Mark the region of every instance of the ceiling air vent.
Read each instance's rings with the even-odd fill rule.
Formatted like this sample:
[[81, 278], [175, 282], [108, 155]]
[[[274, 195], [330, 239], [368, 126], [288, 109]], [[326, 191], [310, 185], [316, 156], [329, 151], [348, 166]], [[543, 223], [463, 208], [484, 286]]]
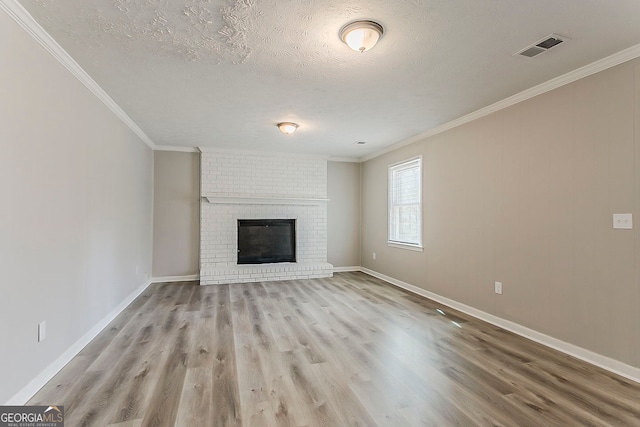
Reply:
[[514, 54], [514, 56], [524, 56], [530, 58], [532, 58], [547, 51], [548, 50], [570, 39], [554, 34], [548, 36], [531, 45], [528, 46]]

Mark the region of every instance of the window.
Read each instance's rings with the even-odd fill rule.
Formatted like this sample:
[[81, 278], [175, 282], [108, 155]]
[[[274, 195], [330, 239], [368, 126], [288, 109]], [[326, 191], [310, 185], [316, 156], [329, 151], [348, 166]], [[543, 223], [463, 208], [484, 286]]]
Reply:
[[422, 215], [421, 200], [421, 159], [420, 157], [389, 166], [389, 226], [388, 243], [411, 247], [422, 248], [421, 234], [421, 219]]

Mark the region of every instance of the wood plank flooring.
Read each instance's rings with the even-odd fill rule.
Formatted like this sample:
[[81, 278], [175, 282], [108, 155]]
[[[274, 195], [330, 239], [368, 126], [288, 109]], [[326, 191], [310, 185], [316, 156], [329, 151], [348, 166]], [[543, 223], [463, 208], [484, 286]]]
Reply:
[[329, 279], [207, 286], [190, 283], [153, 284], [120, 315], [28, 403], [65, 405], [66, 426], [144, 427], [149, 426], [579, 426], [640, 426], [640, 385], [413, 294], [401, 290], [362, 273], [340, 273]]

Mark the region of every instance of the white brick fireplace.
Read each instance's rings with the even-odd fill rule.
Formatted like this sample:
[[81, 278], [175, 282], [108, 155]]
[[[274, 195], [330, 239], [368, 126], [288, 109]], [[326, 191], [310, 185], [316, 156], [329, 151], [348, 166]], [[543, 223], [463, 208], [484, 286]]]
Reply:
[[[202, 285], [215, 284], [326, 277], [332, 276], [333, 267], [327, 260], [327, 160], [317, 158], [207, 150], [201, 148], [201, 232], [200, 279]], [[237, 265], [237, 219], [296, 219], [296, 263], [291, 263]]]

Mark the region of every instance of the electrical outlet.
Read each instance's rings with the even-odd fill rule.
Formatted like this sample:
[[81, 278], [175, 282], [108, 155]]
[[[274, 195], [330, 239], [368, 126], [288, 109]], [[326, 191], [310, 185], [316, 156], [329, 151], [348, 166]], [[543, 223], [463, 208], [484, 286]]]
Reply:
[[633, 227], [632, 218], [632, 214], [613, 214], [613, 229], [632, 229]]
[[503, 293], [502, 288], [502, 283], [500, 282], [495, 282], [495, 293], [501, 295]]
[[46, 321], [43, 321], [38, 324], [38, 342], [42, 342], [46, 337]]
[[376, 253], [374, 253], [376, 252], [372, 253], [372, 257], [375, 261], [376, 257]]

